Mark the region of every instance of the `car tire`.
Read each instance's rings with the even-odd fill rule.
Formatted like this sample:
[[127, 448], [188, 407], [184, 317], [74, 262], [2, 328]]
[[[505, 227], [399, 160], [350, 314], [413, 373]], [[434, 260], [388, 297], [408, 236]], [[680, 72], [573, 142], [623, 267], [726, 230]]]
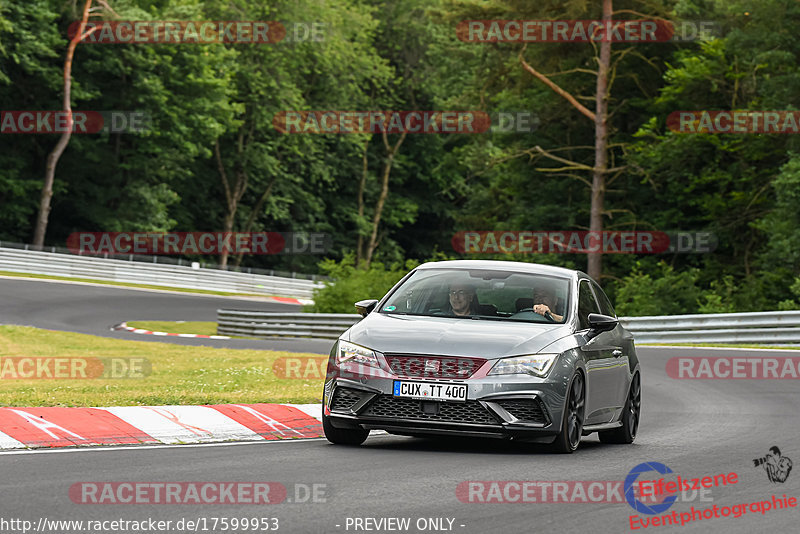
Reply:
[[598, 433], [600, 442], [610, 444], [631, 444], [635, 440], [641, 415], [641, 390], [639, 373], [636, 373], [633, 377], [630, 384], [628, 397], [624, 406], [622, 416], [622, 426], [612, 430], [602, 431]]
[[565, 454], [569, 454], [573, 452], [578, 448], [582, 434], [584, 418], [585, 418], [585, 381], [581, 372], [576, 372], [570, 381], [566, 396], [565, 405], [562, 417], [561, 430], [550, 447], [556, 452]]
[[330, 418], [322, 414], [322, 420], [323, 428], [326, 439], [333, 444], [358, 446], [362, 444], [368, 437], [370, 431], [359, 428], [347, 429], [335, 428], [330, 422]]

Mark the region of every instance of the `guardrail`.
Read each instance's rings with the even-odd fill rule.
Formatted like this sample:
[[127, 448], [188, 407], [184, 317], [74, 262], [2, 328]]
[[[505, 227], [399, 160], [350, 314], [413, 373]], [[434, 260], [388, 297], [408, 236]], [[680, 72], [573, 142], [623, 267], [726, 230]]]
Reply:
[[361, 315], [353, 314], [329, 314], [301, 313], [291, 314], [219, 309], [217, 313], [218, 326], [217, 331], [219, 335], [235, 335], [260, 338], [275, 337], [307, 337], [329, 339], [336, 339], [346, 330], [361, 319]]
[[317, 281], [203, 268], [199, 266], [150, 263], [48, 252], [0, 247], [0, 271], [93, 279], [116, 282], [144, 284], [177, 288], [209, 290], [226, 292], [284, 296], [298, 298], [311, 299], [313, 290], [323, 284]]
[[[800, 311], [783, 312], [766, 312], [635, 317], [620, 317], [621, 324], [634, 335], [637, 344], [656, 343], [748, 343], [771, 344], [800, 344]], [[328, 339], [335, 339], [362, 318], [356, 314], [316, 314], [306, 313], [290, 314], [229, 310], [218, 310], [218, 334], [223, 335], [238, 335], [261, 338], [276, 337], [308, 337]]]
[[637, 343], [748, 343], [771, 344], [800, 344], [800, 311], [785, 311], [783, 312], [764, 312], [684, 315], [673, 316], [623, 317], [619, 318], [623, 326], [634, 334]]

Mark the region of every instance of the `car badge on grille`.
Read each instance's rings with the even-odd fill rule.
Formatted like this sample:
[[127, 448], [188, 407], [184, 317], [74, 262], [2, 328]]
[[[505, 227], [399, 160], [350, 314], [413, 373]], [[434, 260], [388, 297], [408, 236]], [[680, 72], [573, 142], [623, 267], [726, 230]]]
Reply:
[[437, 360], [425, 360], [424, 368], [425, 372], [438, 372], [440, 369], [440, 362]]

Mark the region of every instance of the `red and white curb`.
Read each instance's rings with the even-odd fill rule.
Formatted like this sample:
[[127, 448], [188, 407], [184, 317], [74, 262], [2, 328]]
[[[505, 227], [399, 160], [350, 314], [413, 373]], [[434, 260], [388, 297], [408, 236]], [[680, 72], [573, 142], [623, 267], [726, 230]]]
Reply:
[[310, 299], [302, 299], [287, 297], [267, 297], [270, 299], [277, 302], [289, 304], [304, 305], [310, 305], [314, 304], [314, 301]]
[[222, 404], [201, 406], [145, 406], [90, 408], [48, 407], [0, 407], [0, 449], [12, 449], [109, 445], [205, 443], [228, 441], [264, 441], [323, 437], [320, 404]]
[[113, 327], [112, 330], [123, 330], [138, 334], [161, 336], [170, 336], [188, 338], [197, 338], [220, 339], [225, 340], [232, 339], [228, 336], [197, 334], [184, 334], [155, 331], [151, 331], [144, 329], [138, 329], [129, 326], [124, 322]]

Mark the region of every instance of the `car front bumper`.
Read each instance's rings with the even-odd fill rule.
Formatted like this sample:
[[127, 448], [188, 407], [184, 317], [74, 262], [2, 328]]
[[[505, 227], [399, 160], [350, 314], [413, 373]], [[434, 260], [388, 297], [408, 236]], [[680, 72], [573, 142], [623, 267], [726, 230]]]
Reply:
[[[333, 366], [329, 371], [324, 394], [324, 413], [334, 427], [347, 428], [379, 429], [398, 434], [415, 435], [426, 434], [500, 438], [549, 443], [560, 430], [568, 380], [564, 380], [557, 371], [545, 379], [518, 375], [492, 376], [460, 380], [443, 380], [396, 376], [377, 369], [373, 372], [362, 372], [357, 376], [342, 373], [340, 368]], [[468, 393], [466, 402], [421, 400], [393, 396], [394, 380], [405, 380], [468, 385]]]

